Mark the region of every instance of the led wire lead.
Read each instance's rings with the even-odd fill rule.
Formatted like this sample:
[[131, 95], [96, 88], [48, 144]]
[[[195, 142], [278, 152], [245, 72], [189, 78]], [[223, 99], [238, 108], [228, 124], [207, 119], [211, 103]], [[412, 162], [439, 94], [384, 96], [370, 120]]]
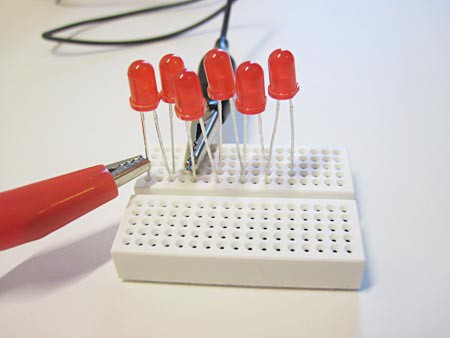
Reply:
[[262, 161], [264, 174], [266, 184], [269, 183], [268, 180], [268, 175], [265, 160], [265, 153], [263, 136], [262, 125], [262, 119], [261, 114], [258, 114], [258, 123], [260, 140], [261, 152]]
[[190, 129], [190, 125], [189, 121], [185, 121], [186, 132], [187, 134], [189, 146], [191, 161], [191, 165], [193, 178], [192, 178], [194, 182], [196, 179], [196, 166], [194, 153], [193, 142], [191, 138]]
[[245, 113], [243, 117], [244, 118], [244, 122], [243, 141], [243, 158], [244, 168], [246, 168], [247, 149], [247, 135], [248, 123], [247, 116]]
[[240, 164], [241, 170], [241, 181], [245, 180], [244, 179], [245, 168], [243, 163], [239, 144], [240, 144], [237, 126], [236, 115], [234, 99], [232, 97], [230, 100], [230, 104], [233, 127], [235, 140], [237, 153]]
[[153, 110], [153, 114], [155, 126], [157, 133], [159, 143], [161, 151], [164, 161], [168, 176], [169, 177], [169, 181], [173, 181], [173, 178], [171, 174], [167, 158], [162, 139], [160, 129], [157, 115], [156, 110]]
[[173, 104], [169, 104], [169, 115], [170, 127], [171, 141], [171, 145], [172, 163], [172, 174], [175, 175], [175, 157], [174, 142], [174, 138], [173, 119]]
[[219, 169], [222, 174], [223, 169], [222, 162], [222, 152], [223, 134], [223, 130], [222, 123], [223, 125], [222, 108], [222, 103], [220, 99], [218, 102], [218, 107], [219, 127], [219, 140], [218, 155]]
[[203, 118], [200, 118], [199, 121], [202, 133], [206, 148], [207, 152], [211, 165], [212, 171], [215, 177], [217, 183], [218, 182], [219, 184], [220, 181], [217, 172], [215, 168], [211, 151], [204, 123]]
[[273, 152], [274, 142], [276, 134], [278, 123], [280, 106], [280, 102], [278, 99], [276, 102], [276, 109], [275, 116], [274, 125], [272, 133], [269, 151], [268, 162], [268, 168], [269, 176], [271, 173], [271, 161]]
[[290, 152], [291, 162], [291, 166], [290, 175], [293, 176], [294, 176], [295, 173], [294, 168], [294, 135], [295, 137], [294, 128], [294, 111], [293, 102], [291, 98], [289, 101], [290, 114], [291, 134], [291, 147]]
[[[149, 160], [148, 147], [146, 131], [145, 122], [145, 116], [143, 112], [140, 112], [140, 116], [142, 129], [144, 143], [145, 155], [147, 160]], [[150, 167], [145, 178], [146, 181], [150, 181], [151, 177], [150, 176]]]

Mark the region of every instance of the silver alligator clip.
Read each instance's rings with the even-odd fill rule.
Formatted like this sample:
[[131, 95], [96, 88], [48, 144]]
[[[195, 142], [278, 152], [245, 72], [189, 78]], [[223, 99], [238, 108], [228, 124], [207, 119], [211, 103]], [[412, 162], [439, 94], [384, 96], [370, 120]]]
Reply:
[[[204, 57], [200, 63], [198, 73], [204, 97], [206, 98], [207, 104], [207, 108], [204, 117], [206, 132], [208, 139], [211, 144], [215, 143], [218, 133], [219, 128], [218, 121], [218, 110], [217, 101], [210, 99], [207, 92], [207, 79], [203, 64]], [[201, 130], [198, 122], [196, 122], [191, 124], [190, 136], [193, 142], [195, 162], [198, 167], [201, 163], [206, 154], [205, 142], [204, 142]], [[228, 100], [226, 101], [222, 101], [222, 122], [225, 123], [230, 114], [230, 105]], [[190, 171], [192, 164], [189, 147], [189, 142], [186, 147], [185, 158], [185, 169]], [[228, 51], [228, 43], [225, 38], [221, 38], [216, 41], [215, 48], [219, 48]], [[235, 63], [230, 54], [233, 67], [235, 70]]]
[[119, 187], [139, 176], [150, 170], [150, 164], [149, 160], [140, 155], [107, 165], [106, 168], [113, 177], [117, 186]]

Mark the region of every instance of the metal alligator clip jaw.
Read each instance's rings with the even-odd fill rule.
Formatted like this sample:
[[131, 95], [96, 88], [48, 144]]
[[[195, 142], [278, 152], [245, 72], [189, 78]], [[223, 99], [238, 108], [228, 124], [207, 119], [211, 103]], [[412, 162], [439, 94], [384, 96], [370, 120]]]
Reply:
[[112, 176], [117, 186], [119, 187], [150, 170], [150, 164], [149, 160], [140, 155], [107, 165], [106, 168]]
[[[204, 120], [208, 139], [211, 144], [215, 143], [219, 128], [218, 109], [218, 102], [208, 97], [207, 89], [208, 85], [203, 63], [204, 58], [203, 57], [199, 65], [198, 73], [204, 97], [206, 98], [207, 104]], [[193, 142], [195, 163], [199, 166], [206, 154], [205, 142], [204, 142], [201, 130], [198, 122], [191, 123], [190, 136]], [[222, 118], [223, 124], [225, 123], [230, 114], [230, 105], [228, 100], [226, 101], [222, 101]], [[190, 171], [192, 163], [189, 148], [189, 142], [186, 147], [185, 158], [185, 169]], [[225, 38], [221, 38], [216, 41], [215, 48], [219, 48], [228, 51], [228, 42]], [[235, 63], [230, 54], [233, 67], [235, 70]]]

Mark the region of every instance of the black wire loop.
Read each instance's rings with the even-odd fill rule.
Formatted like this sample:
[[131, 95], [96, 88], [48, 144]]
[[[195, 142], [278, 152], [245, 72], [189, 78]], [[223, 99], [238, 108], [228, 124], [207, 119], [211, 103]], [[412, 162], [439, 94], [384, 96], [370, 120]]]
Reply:
[[198, 2], [203, 0], [190, 0], [188, 1], [184, 1], [162, 5], [144, 8], [139, 10], [133, 11], [97, 18], [85, 20], [59, 27], [42, 33], [42, 38], [47, 40], [54, 41], [61, 43], [67, 43], [85, 45], [110, 46], [127, 46], [151, 43], [169, 39], [176, 37], [200, 26], [211, 20], [223, 12], [225, 12], [224, 20], [222, 26], [220, 38], [225, 38], [226, 36], [231, 8], [231, 4], [238, 0], [227, 0], [227, 4], [212, 13], [203, 19], [193, 24], [179, 30], [159, 36], [133, 40], [113, 40], [109, 41], [101, 40], [92, 40], [78, 39], [71, 37], [67, 38], [54, 36], [55, 34], [75, 28], [98, 23], [102, 23], [116, 20], [137, 15], [141, 15], [187, 5]]

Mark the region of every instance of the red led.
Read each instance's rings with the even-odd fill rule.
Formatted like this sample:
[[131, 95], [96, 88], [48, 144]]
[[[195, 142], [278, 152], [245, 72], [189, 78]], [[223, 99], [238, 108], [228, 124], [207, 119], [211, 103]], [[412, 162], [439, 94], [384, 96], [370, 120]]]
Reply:
[[293, 54], [287, 50], [277, 49], [270, 54], [268, 63], [269, 69], [269, 75], [270, 83], [268, 88], [268, 92], [271, 97], [275, 99], [282, 100], [292, 99], [299, 91], [299, 86], [296, 80], [295, 63]]
[[137, 60], [130, 65], [128, 69], [128, 77], [131, 95], [129, 100], [132, 108], [133, 109], [140, 112], [151, 111], [155, 110], [158, 106], [161, 99], [157, 89], [156, 80], [153, 66], [149, 62], [142, 60]]
[[176, 75], [173, 81], [173, 85], [175, 96], [175, 111], [178, 117], [179, 118], [184, 121], [194, 121], [203, 117], [206, 109], [206, 101], [203, 95], [198, 75], [194, 71], [186, 69]]
[[159, 67], [160, 72], [161, 84], [162, 89], [160, 93], [161, 94], [161, 98], [164, 102], [172, 104], [175, 103], [175, 94], [173, 88], [173, 80], [175, 76], [180, 72], [185, 69], [184, 63], [181, 57], [177, 55], [173, 54], [167, 54], [160, 60]]
[[226, 51], [219, 49], [211, 49], [206, 55], [203, 62], [204, 67], [208, 83], [207, 91], [210, 98], [214, 100], [228, 100], [234, 96], [236, 89], [235, 79], [230, 56]]
[[237, 68], [236, 75], [236, 91], [237, 95], [236, 102], [236, 107], [239, 112], [243, 114], [257, 114], [261, 113], [265, 110], [267, 98], [265, 94], [264, 75], [262, 67], [259, 64], [248, 61], [243, 63]]

